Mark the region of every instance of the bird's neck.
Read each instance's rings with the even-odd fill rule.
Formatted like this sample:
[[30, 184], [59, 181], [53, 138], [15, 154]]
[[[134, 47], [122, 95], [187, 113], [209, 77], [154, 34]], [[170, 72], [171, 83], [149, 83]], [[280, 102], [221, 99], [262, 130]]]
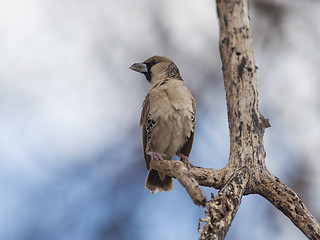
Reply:
[[151, 80], [150, 83], [151, 87], [153, 87], [161, 82], [166, 80], [167, 78], [167, 76], [166, 72], [162, 72], [164, 73], [159, 73], [155, 75], [151, 76]]

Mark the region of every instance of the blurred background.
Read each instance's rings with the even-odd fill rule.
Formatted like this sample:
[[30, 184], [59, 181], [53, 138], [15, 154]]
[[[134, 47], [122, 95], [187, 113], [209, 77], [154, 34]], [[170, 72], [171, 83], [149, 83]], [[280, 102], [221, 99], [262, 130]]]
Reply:
[[[153, 55], [162, 55], [172, 58], [179, 67], [186, 86], [194, 93], [197, 104], [197, 122], [195, 139], [190, 161], [195, 165], [220, 169], [228, 162], [229, 142], [225, 96], [218, 45], [218, 25], [214, 1], [170, 0], [151, 1], [145, 0], [80, 0], [0, 0], [0, 7], [0, 240], [58, 240], [185, 239], [198, 239], [197, 227], [199, 218], [204, 216], [204, 209], [194, 205], [185, 190], [175, 181], [174, 191], [152, 194], [143, 187], [147, 172], [143, 158], [139, 122], [141, 105], [149, 87], [143, 76], [127, 69], [132, 63], [142, 61]], [[260, 110], [273, 126], [265, 132], [266, 162], [269, 170], [298, 193], [316, 219], [320, 220], [320, 164], [318, 159], [320, 154], [320, 56], [319, 52], [320, 32], [320, 2], [312, 0], [258, 0], [249, 2], [258, 75]], [[281, 212], [260, 196], [251, 195], [245, 197], [226, 238], [238, 240], [265, 239], [307, 239]], [[203, 188], [207, 197], [216, 190]]]

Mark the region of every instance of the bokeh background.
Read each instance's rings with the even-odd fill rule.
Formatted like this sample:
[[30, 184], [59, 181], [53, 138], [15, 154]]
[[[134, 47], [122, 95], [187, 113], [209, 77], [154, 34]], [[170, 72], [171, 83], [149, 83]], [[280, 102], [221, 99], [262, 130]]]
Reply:
[[[142, 102], [149, 87], [143, 76], [127, 69], [131, 64], [155, 55], [162, 55], [172, 58], [179, 67], [187, 87], [194, 93], [197, 103], [197, 123], [195, 139], [190, 161], [198, 166], [218, 168], [225, 166], [229, 153], [229, 141], [225, 97], [218, 46], [218, 25], [214, 0], [168, 0], [152, 1], [102, 0], [0, 0], [0, 215], [0, 240], [56, 240], [187, 239], [197, 239], [198, 218], [204, 217], [204, 209], [195, 206], [184, 189], [176, 181], [174, 191], [151, 195], [144, 187], [146, 171], [141, 148], [141, 131], [139, 121]], [[297, 192], [315, 217], [320, 220], [320, 165], [319, 161], [320, 149], [320, 56], [319, 52], [320, 32], [320, 2], [309, 0], [257, 0], [250, 2], [250, 8], [259, 87], [260, 108], [263, 115], [270, 120], [272, 127], [266, 130], [265, 143], [267, 154], [266, 162], [269, 170]], [[306, 238], [286, 217], [260, 196], [252, 195], [245, 197], [226, 239], [245, 240], [284, 239], [297, 240]], [[213, 189], [203, 188], [208, 199]]]

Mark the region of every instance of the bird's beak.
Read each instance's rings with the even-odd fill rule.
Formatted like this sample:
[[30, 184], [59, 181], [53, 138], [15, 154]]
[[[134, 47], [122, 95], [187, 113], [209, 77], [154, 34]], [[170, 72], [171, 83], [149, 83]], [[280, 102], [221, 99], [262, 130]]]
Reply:
[[129, 67], [129, 69], [142, 73], [146, 73], [148, 72], [147, 65], [143, 63], [135, 63]]

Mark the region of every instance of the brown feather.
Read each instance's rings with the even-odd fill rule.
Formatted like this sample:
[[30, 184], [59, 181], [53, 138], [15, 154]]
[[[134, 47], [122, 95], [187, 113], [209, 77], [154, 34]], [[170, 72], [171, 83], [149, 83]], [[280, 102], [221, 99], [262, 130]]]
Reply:
[[193, 129], [190, 135], [191, 136], [187, 138], [186, 142], [183, 146], [180, 151], [180, 153], [187, 157], [189, 157], [192, 148], [194, 136], [195, 130], [196, 111], [196, 106], [194, 98], [192, 98], [193, 114], [194, 114], [193, 117], [192, 122], [193, 120]]
[[148, 119], [149, 115], [149, 95], [147, 94], [143, 104], [140, 121], [140, 127], [142, 127], [142, 131], [143, 151], [147, 169], [149, 170], [147, 178], [146, 177], [145, 187], [153, 193], [154, 193], [158, 191], [168, 191], [172, 189], [173, 189], [173, 179], [170, 177], [155, 170], [151, 169], [150, 168], [151, 155], [146, 154], [146, 150], [147, 144], [151, 137], [152, 126], [148, 125], [148, 123], [150, 119]]
[[146, 177], [145, 187], [153, 193], [155, 193], [158, 191], [167, 191], [172, 190], [174, 185], [173, 180], [172, 178], [166, 175], [164, 175], [164, 179], [161, 179], [158, 171], [151, 169], [148, 174], [147, 179]]
[[[183, 85], [183, 81], [178, 68], [170, 59], [158, 56], [154, 56], [143, 62], [147, 68], [148, 72], [143, 72], [150, 84], [151, 88], [143, 103], [140, 121], [140, 127], [142, 127], [142, 137], [144, 157], [147, 169], [149, 170], [145, 186], [153, 193], [157, 191], [167, 191], [173, 189], [173, 179], [165, 174], [150, 168], [150, 164], [152, 157], [147, 152], [152, 154], [156, 158], [160, 158], [156, 155], [164, 155], [166, 159], [171, 159], [176, 154], [180, 153], [188, 158], [190, 154], [193, 142], [195, 127], [195, 102], [193, 96]], [[183, 122], [177, 124], [175, 121], [181, 118]], [[173, 128], [180, 125], [181, 129], [175, 129]], [[192, 100], [192, 108], [190, 105], [190, 96]], [[185, 110], [189, 111], [183, 115]]]
[[155, 56], [151, 57], [144, 61], [144, 63], [152, 63], [167, 62], [173, 62], [172, 60], [166, 57], [162, 56]]
[[148, 136], [146, 128], [148, 112], [149, 112], [149, 95], [147, 94], [143, 103], [142, 107], [143, 107], [142, 109], [140, 121], [140, 127], [142, 127], [142, 135], [143, 149], [144, 157], [146, 164], [147, 169], [150, 170], [150, 163], [151, 159], [150, 155], [146, 154], [146, 151], [145, 151], [147, 144], [148, 140]]
[[181, 148], [180, 153], [187, 157], [189, 157], [192, 147], [193, 143], [194, 136], [194, 132], [191, 132], [191, 134], [189, 138], [187, 138], [187, 140], [183, 147]]

